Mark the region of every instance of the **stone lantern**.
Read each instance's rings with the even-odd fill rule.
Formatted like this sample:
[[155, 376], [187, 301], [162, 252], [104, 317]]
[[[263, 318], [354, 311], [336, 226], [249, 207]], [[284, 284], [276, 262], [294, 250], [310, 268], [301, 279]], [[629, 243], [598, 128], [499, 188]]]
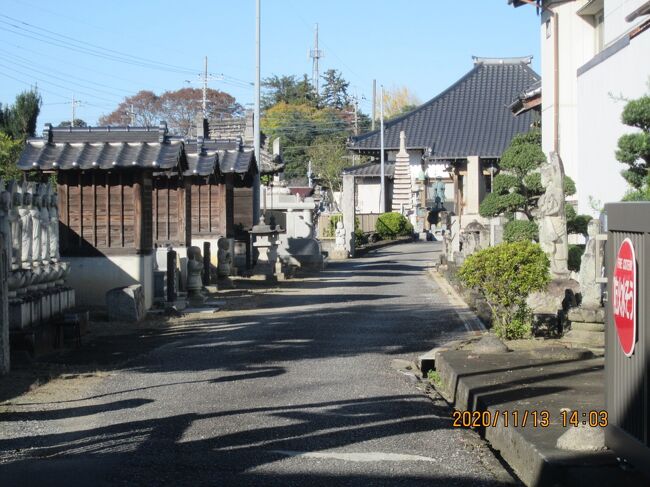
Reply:
[[262, 278], [266, 280], [283, 280], [284, 276], [281, 263], [278, 258], [278, 234], [283, 230], [278, 227], [272, 227], [265, 222], [265, 216], [262, 215], [257, 225], [253, 226], [250, 232], [251, 236], [256, 239], [252, 246], [257, 249], [259, 254], [257, 261], [253, 269], [253, 278]]

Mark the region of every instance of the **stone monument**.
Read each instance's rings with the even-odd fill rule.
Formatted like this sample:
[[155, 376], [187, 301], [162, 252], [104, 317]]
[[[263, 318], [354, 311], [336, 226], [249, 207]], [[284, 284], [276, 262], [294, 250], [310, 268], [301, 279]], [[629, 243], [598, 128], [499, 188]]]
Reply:
[[568, 267], [568, 241], [565, 212], [565, 196], [563, 187], [564, 173], [561, 160], [556, 152], [550, 152], [550, 162], [540, 167], [541, 183], [545, 190], [538, 202], [538, 211], [536, 216], [539, 232], [539, 241], [540, 245], [550, 261], [550, 274], [552, 279], [546, 291], [533, 293], [528, 297], [527, 304], [534, 314], [537, 331], [555, 335], [561, 333], [561, 327], [564, 314], [571, 306], [575, 306], [579, 285], [575, 280], [571, 279]]
[[567, 316], [570, 323], [570, 330], [565, 335], [563, 340], [573, 345], [586, 347], [604, 352], [605, 311], [602, 302], [602, 285], [598, 280], [602, 275], [604, 263], [604, 241], [597, 239], [601, 229], [600, 220], [592, 219], [588, 225], [588, 233], [589, 239], [582, 257], [579, 275], [579, 280], [581, 301], [580, 306], [570, 309]]
[[557, 153], [553, 152], [550, 155], [550, 163], [542, 165], [540, 170], [541, 176], [541, 183], [545, 190], [538, 202], [538, 215], [537, 215], [540, 245], [549, 258], [551, 275], [555, 278], [566, 279], [570, 274], [568, 267], [568, 241], [565, 210], [565, 196], [563, 186], [564, 175], [561, 161]]
[[187, 284], [186, 282], [187, 295], [190, 302], [194, 303], [198, 302], [202, 303], [206, 300], [201, 291], [203, 290], [202, 274], [204, 266], [200, 248], [196, 246], [191, 246], [187, 252]]
[[588, 239], [581, 262], [579, 277], [581, 300], [581, 307], [586, 308], [600, 308], [602, 305], [602, 284], [596, 280], [602, 276], [604, 265], [604, 241], [596, 240], [601, 228], [599, 219], [592, 219], [588, 224]]
[[331, 260], [344, 260], [348, 258], [348, 253], [345, 247], [346, 237], [347, 233], [342, 221], [340, 220], [336, 223], [335, 238], [335, 246], [332, 250], [330, 256]]

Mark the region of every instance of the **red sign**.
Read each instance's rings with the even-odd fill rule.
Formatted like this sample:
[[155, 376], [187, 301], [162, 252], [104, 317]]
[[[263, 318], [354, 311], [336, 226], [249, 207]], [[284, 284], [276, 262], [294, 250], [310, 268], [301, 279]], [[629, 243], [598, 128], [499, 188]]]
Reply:
[[630, 357], [633, 353], [636, 341], [637, 313], [637, 300], [638, 288], [636, 259], [634, 248], [630, 239], [626, 238], [622, 243], [617, 253], [613, 277], [613, 316], [620, 345], [626, 356]]

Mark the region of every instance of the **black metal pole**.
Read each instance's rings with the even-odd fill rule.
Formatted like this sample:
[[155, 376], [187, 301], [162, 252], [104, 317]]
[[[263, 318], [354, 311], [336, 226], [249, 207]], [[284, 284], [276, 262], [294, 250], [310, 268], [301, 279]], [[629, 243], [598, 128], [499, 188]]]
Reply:
[[169, 249], [167, 253], [167, 272], [166, 276], [167, 282], [167, 302], [174, 302], [177, 300], [176, 285], [176, 262], [177, 254], [175, 250]]
[[203, 242], [203, 266], [202, 281], [204, 286], [207, 286], [211, 284], [211, 271], [210, 267], [211, 259], [211, 246], [210, 242], [205, 241], [207, 242]]

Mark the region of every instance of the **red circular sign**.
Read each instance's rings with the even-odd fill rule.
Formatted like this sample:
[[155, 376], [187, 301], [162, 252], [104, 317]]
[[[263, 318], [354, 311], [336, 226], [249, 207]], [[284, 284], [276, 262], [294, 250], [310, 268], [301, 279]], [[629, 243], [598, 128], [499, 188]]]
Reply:
[[626, 238], [620, 246], [616, 258], [613, 277], [613, 316], [620, 345], [625, 355], [629, 357], [633, 354], [636, 341], [637, 313], [637, 296], [638, 292], [636, 260], [634, 248], [630, 239]]

